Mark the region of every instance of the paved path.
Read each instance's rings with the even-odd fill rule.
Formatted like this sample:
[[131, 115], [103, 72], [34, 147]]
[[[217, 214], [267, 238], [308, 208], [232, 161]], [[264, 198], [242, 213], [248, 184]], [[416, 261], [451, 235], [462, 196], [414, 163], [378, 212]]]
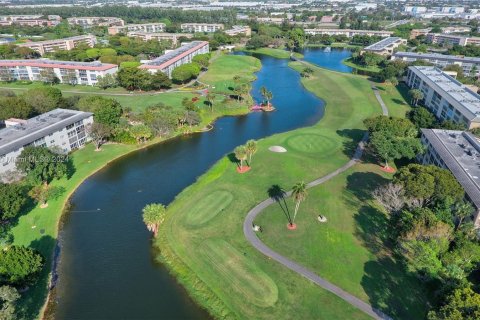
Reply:
[[[243, 231], [246, 238], [258, 251], [311, 281], [341, 298], [350, 304], [376, 319], [391, 320], [389, 316], [374, 308], [369, 304], [365, 302], [319, 276], [310, 270], [280, 254], [274, 251], [264, 244], [257, 236], [252, 227], [257, 216], [265, 209], [269, 206], [275, 203], [275, 199], [269, 198], [259, 204], [249, 211], [244, 221], [243, 227]], [[320, 178], [314, 180], [307, 184], [307, 188], [311, 188], [318, 185], [322, 184], [347, 170], [356, 164], [361, 159], [369, 134], [365, 134], [358, 146], [351, 160], [343, 166], [332, 172]], [[388, 110], [380, 95], [375, 85], [371, 83], [372, 88], [377, 99], [382, 108], [382, 113], [388, 116]], [[293, 191], [288, 191], [284, 197], [290, 197]]]

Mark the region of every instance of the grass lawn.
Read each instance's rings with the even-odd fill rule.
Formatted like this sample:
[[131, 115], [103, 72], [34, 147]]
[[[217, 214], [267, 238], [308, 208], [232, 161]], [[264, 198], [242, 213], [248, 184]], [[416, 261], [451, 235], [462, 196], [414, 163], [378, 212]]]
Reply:
[[[15, 245], [30, 246], [40, 251], [47, 259], [46, 264], [38, 284], [30, 289], [27, 294], [23, 295], [20, 307], [24, 310], [27, 319], [36, 318], [44, 303], [47, 295], [47, 288], [52, 262], [53, 252], [58, 234], [58, 226], [64, 207], [70, 196], [82, 181], [114, 159], [139, 148], [135, 145], [109, 144], [103, 146], [101, 152], [95, 152], [93, 144], [89, 144], [85, 148], [76, 151], [70, 155], [76, 170], [71, 177], [52, 182], [52, 186], [58, 186], [64, 188], [62, 195], [56, 199], [49, 201], [49, 206], [43, 209], [32, 204], [27, 213], [21, 216], [12, 228]], [[161, 102], [176, 107], [181, 107], [181, 100], [185, 97], [192, 97], [194, 93], [182, 93], [178, 92], [154, 95], [130, 96], [111, 96], [120, 101], [123, 106], [131, 106], [133, 110], [138, 110], [142, 107]], [[202, 123], [194, 129], [200, 129], [220, 116], [242, 114], [248, 112], [246, 106], [233, 101], [223, 104], [223, 96], [218, 95], [214, 103], [213, 111], [203, 104], [203, 97], [197, 104], [200, 108], [200, 113], [202, 117]], [[212, 62], [212, 69], [204, 75], [213, 81], [219, 81], [224, 77], [222, 68], [217, 67], [216, 63], [225, 63], [224, 59], [217, 59]], [[244, 65], [238, 64], [228, 70], [232, 74], [241, 73], [250, 79], [254, 79], [253, 72], [257, 70], [259, 66], [245, 70]], [[260, 60], [245, 56], [241, 60], [253, 62]], [[149, 143], [157, 143], [161, 139], [157, 139]], [[211, 242], [212, 247], [219, 244]], [[228, 58], [232, 57], [237, 60], [235, 56], [224, 56]], [[131, 102], [133, 105], [124, 105]], [[194, 218], [192, 223], [196, 223]], [[250, 266], [247, 262], [246, 267]]]
[[[52, 87], [58, 88], [63, 91], [66, 91], [74, 93], [77, 92], [91, 93], [106, 94], [111, 93], [126, 94], [129, 92], [123, 88], [119, 87], [115, 88], [109, 88], [104, 90], [95, 86], [79, 85], [74, 86], [66, 84], [57, 84]], [[0, 82], [0, 87], [3, 88], [15, 90], [26, 90], [34, 88], [43, 87], [47, 86], [43, 83], [38, 81], [25, 83], [19, 81], [15, 82], [8, 83], [4, 82]]]
[[[252, 169], [246, 174], [239, 175], [228, 157], [223, 158], [195, 183], [183, 191], [168, 208], [169, 214], [160, 231], [156, 244], [159, 253], [157, 258], [168, 266], [195, 299], [218, 317], [277, 319], [290, 315], [300, 319], [364, 319], [368, 317], [345, 302], [257, 252], [244, 238], [242, 228], [245, 215], [253, 206], [266, 198], [268, 189], [273, 185], [279, 185], [287, 189], [300, 180], [310, 181], [334, 170], [347, 162], [357, 143], [364, 134], [362, 119], [380, 113], [380, 108], [366, 79], [358, 76], [333, 72], [313, 66], [315, 71], [311, 78], [301, 79], [306, 88], [324, 99], [327, 104], [325, 117], [314, 126], [272, 136], [258, 141], [258, 151], [254, 157]], [[351, 250], [362, 250], [359, 254], [365, 262], [375, 262], [375, 256], [352, 228], [344, 228], [345, 237], [356, 241]], [[361, 285], [346, 274], [346, 281], [337, 284], [342, 285], [347, 282], [353, 293], [368, 301], [368, 297], [360, 292]], [[368, 276], [363, 265], [346, 266], [343, 271]], [[288, 153], [276, 154], [268, 151], [268, 146], [281, 145], [288, 149]], [[327, 259], [339, 263], [345, 261], [343, 256], [331, 250]], [[382, 287], [383, 283], [382, 277], [371, 277], [372, 286]], [[404, 308], [418, 310], [421, 301], [408, 301], [413, 305], [405, 305]], [[301, 71], [305, 65], [299, 62], [290, 62], [291, 67]], [[370, 298], [379, 302], [384, 297], [383, 291], [378, 291], [379, 296]], [[375, 221], [365, 220], [365, 227], [373, 227]], [[399, 281], [407, 279], [397, 268]], [[398, 286], [394, 289], [396, 294], [403, 293], [403, 289]], [[382, 274], [387, 274], [391, 270], [378, 267]]]
[[322, 47], [340, 48], [353, 49], [357, 48], [361, 48], [361, 46], [357, 45], [348, 44], [348, 43], [339, 42], [335, 42], [329, 45], [323, 44], [308, 44], [305, 46], [310, 47], [317, 47], [324, 48]]
[[356, 69], [369, 72], [376, 73], [380, 72], [381, 69], [377, 66], [363, 66], [353, 62], [351, 58], [347, 58], [342, 61], [343, 64]]
[[[258, 48], [260, 49], [252, 50], [244, 50], [245, 52], [261, 54], [268, 55], [277, 58], [282, 59], [286, 59], [290, 58], [290, 51], [284, 50], [285, 49], [267, 48]], [[303, 58], [303, 55], [299, 53], [295, 52], [294, 53], [294, 57], [301, 58]]]
[[[428, 304], [427, 295], [418, 284], [418, 279], [412, 275], [407, 275], [401, 263], [395, 260], [385, 246], [388, 219], [386, 214], [377, 207], [371, 197], [371, 191], [387, 178], [376, 164], [363, 164], [356, 166], [325, 184], [310, 189], [306, 201], [301, 204], [296, 220], [297, 230], [293, 232], [286, 232], [287, 217], [283, 208], [276, 204], [269, 207], [258, 217], [255, 223], [261, 225], [265, 231], [259, 236], [270, 248], [289, 257], [337, 285], [397, 319], [424, 319]], [[294, 204], [291, 198], [286, 200], [290, 212], [293, 216]], [[328, 220], [325, 224], [318, 222], [317, 218], [319, 214], [326, 216]]]
[[409, 101], [408, 92], [409, 88], [403, 83], [401, 83], [395, 87], [390, 84], [386, 83], [382, 83], [378, 84], [375, 84], [379, 90], [380, 95], [387, 106], [388, 109], [391, 116], [404, 118], [406, 115], [406, 113], [410, 111], [411, 107]]

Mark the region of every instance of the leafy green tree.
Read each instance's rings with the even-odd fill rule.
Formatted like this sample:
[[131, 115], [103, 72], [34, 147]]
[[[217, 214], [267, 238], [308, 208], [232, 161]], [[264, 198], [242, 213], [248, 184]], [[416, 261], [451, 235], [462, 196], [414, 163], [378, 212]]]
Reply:
[[98, 76], [96, 86], [97, 86], [105, 90], [105, 89], [110, 88], [114, 88], [118, 86], [118, 82], [117, 77], [111, 74], [107, 74], [104, 76]]
[[439, 275], [443, 268], [441, 261], [438, 257], [448, 249], [448, 241], [443, 239], [439, 241], [435, 240], [429, 240], [425, 241], [419, 240], [406, 241], [401, 243], [401, 252], [403, 256], [407, 261], [408, 271], [417, 273], [422, 279], [434, 279], [439, 277]]
[[424, 94], [418, 89], [411, 89], [410, 91], [409, 89], [409, 94], [412, 100], [411, 101], [412, 105], [417, 106], [419, 100], [421, 100], [424, 98]]
[[100, 151], [100, 148], [107, 138], [112, 135], [113, 131], [110, 127], [102, 123], [98, 122], [91, 123], [93, 124], [88, 125], [86, 129], [89, 136], [92, 140], [95, 145], [95, 151]]
[[4, 285], [0, 287], [0, 305], [1, 303], [0, 312], [0, 319], [5, 320], [14, 320], [18, 318], [16, 314], [16, 301], [20, 298], [20, 294], [18, 292], [14, 287]]
[[129, 90], [136, 90], [140, 89], [145, 90], [149, 90], [151, 83], [151, 75], [144, 69], [140, 69], [136, 66], [132, 67], [128, 67], [124, 66], [118, 71], [117, 75], [118, 81], [120, 86]]
[[418, 129], [423, 128], [433, 128], [437, 122], [436, 118], [435, 117], [429, 110], [424, 107], [416, 107], [418, 108], [413, 108], [408, 114], [408, 118], [413, 122]]
[[119, 123], [123, 112], [120, 104], [117, 100], [100, 96], [87, 96], [82, 98], [78, 101], [77, 106], [80, 110], [84, 111], [88, 111], [94, 113], [94, 121], [105, 125], [111, 128], [115, 128]]
[[164, 222], [166, 215], [167, 211], [165, 206], [159, 203], [155, 203], [147, 205], [143, 209], [143, 220], [146, 225], [148, 230], [153, 233], [156, 238], [159, 226]]
[[306, 198], [308, 194], [307, 191], [307, 187], [306, 183], [302, 181], [295, 184], [292, 189], [292, 195], [295, 203], [295, 207], [294, 214], [292, 221], [290, 224], [293, 225], [300, 205]]
[[37, 184], [43, 183], [46, 184], [50, 183], [54, 179], [59, 179], [67, 174], [68, 166], [68, 156], [57, 154], [50, 149], [45, 147], [26, 146], [21, 152], [16, 161], [16, 168], [21, 172], [27, 175], [27, 177]]
[[152, 75], [151, 78], [151, 89], [155, 90], [171, 88], [172, 84], [172, 82], [165, 73], [158, 71], [158, 72]]
[[187, 111], [186, 110], [184, 119], [186, 124], [190, 126], [191, 127], [200, 124], [201, 120], [201, 118], [197, 111]]
[[430, 311], [428, 314], [428, 320], [471, 320], [480, 319], [480, 294], [476, 293], [470, 288], [461, 288], [456, 290], [446, 298], [445, 304], [436, 311]]
[[143, 124], [137, 124], [139, 125], [135, 125], [130, 128], [130, 133], [136, 140], [139, 144], [146, 141], [147, 140], [152, 136], [152, 132], [150, 128], [147, 126]]
[[47, 68], [49, 69], [44, 69], [40, 71], [40, 75], [41, 81], [42, 81], [46, 84], [48, 84], [52, 85], [60, 83], [60, 79], [59, 79], [51, 68]]
[[40, 208], [45, 208], [48, 206], [48, 202], [49, 200], [58, 198], [65, 190], [63, 187], [53, 186], [45, 184], [40, 184], [33, 187], [28, 194], [33, 199], [40, 204]]
[[172, 72], [172, 80], [179, 83], [184, 83], [189, 80], [198, 76], [200, 72], [200, 66], [196, 63], [187, 63], [175, 68]]
[[210, 54], [208, 53], [205, 54], [201, 54], [197, 55], [192, 58], [192, 62], [194, 62], [198, 64], [204, 70], [205, 70], [209, 67]]
[[5, 283], [12, 285], [22, 285], [34, 283], [44, 264], [44, 260], [42, 256], [32, 249], [21, 246], [12, 246], [5, 250], [0, 250], [0, 278], [4, 284]]
[[0, 219], [4, 221], [4, 220], [13, 218], [19, 215], [26, 201], [25, 188], [19, 184], [14, 183], [10, 184], [3, 184], [3, 182], [0, 186]]
[[21, 97], [0, 97], [0, 119], [18, 118], [19, 119], [27, 119], [34, 115], [35, 111], [31, 105], [27, 104], [25, 100]]
[[305, 34], [303, 29], [299, 28], [294, 28], [288, 32], [286, 38], [287, 36], [287, 43], [286, 41], [287, 48], [292, 50], [301, 48], [304, 46], [305, 38]]
[[376, 155], [382, 158], [385, 162], [385, 168], [389, 168], [389, 161], [404, 158], [412, 159], [418, 154], [423, 152], [423, 147], [419, 139], [415, 137], [400, 137], [386, 131], [387, 132], [375, 132], [371, 135], [370, 144]]
[[30, 89], [25, 92], [22, 96], [25, 102], [29, 105], [38, 113], [44, 113], [52, 110], [58, 107], [62, 99], [62, 94], [60, 90], [56, 88], [48, 87], [40, 87], [38, 88]]

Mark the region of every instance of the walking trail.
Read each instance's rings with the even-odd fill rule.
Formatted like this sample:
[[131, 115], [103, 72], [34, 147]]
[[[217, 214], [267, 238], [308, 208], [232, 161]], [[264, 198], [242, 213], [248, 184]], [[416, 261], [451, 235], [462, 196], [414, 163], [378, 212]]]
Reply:
[[[244, 221], [243, 227], [244, 235], [253, 247], [268, 257], [280, 263], [289, 269], [299, 274], [326, 290], [336, 295], [355, 307], [376, 319], [390, 320], [391, 318], [381, 311], [376, 309], [369, 304], [356, 297], [333, 284], [301, 265], [274, 251], [264, 244], [257, 236], [252, 227], [256, 218], [262, 211], [275, 202], [273, 198], [268, 198], [249, 211]], [[356, 164], [360, 159], [363, 153], [368, 137], [367, 132], [360, 141], [352, 158], [345, 165], [330, 173], [324, 176], [314, 180], [307, 184], [307, 189], [322, 184], [347, 170]], [[371, 86], [378, 101], [382, 108], [383, 115], [388, 115], [388, 110], [380, 95], [375, 85], [371, 81]], [[291, 196], [292, 191], [288, 191], [285, 196], [287, 197]]]

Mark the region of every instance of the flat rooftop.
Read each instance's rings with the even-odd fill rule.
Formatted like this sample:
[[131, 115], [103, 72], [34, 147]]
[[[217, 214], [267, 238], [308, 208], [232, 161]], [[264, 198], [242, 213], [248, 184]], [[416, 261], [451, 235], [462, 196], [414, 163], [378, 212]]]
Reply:
[[0, 60], [0, 66], [13, 67], [19, 66], [42, 67], [54, 68], [75, 69], [93, 70], [100, 71], [106, 70], [119, 67], [114, 64], [109, 64], [98, 62], [100, 61], [88, 62], [64, 61], [44, 59], [24, 59], [22, 60]]
[[205, 45], [209, 45], [207, 41], [193, 41], [188, 43], [157, 58], [140, 66], [142, 68], [156, 68], [161, 69], [176, 61], [186, 55], [194, 51], [199, 49]]
[[435, 129], [422, 129], [422, 133], [428, 140], [449, 169], [463, 188], [476, 207], [480, 209], [480, 142], [475, 136], [468, 132], [462, 131]]
[[24, 123], [9, 127], [0, 130], [0, 155], [5, 155], [37, 140], [59, 130], [72, 123], [89, 117], [93, 115], [92, 113], [73, 110], [61, 109], [59, 108], [27, 120]]
[[421, 59], [442, 60], [455, 62], [453, 61], [459, 61], [467, 63], [476, 63], [480, 64], [480, 58], [476, 57], [466, 57], [451, 55], [445, 55], [437, 53], [424, 53], [404, 52], [397, 52], [393, 54], [393, 56]]
[[393, 44], [398, 43], [396, 42], [402, 41], [402, 38], [398, 37], [388, 37], [377, 42], [364, 48], [366, 50], [377, 51], [381, 51], [387, 48]]
[[20, 46], [24, 46], [50, 44], [54, 43], [63, 42], [71, 40], [75, 41], [76, 40], [81, 40], [93, 38], [97, 38], [95, 36], [91, 34], [86, 34], [88, 35], [82, 35], [65, 38], [59, 39], [50, 40], [38, 41], [33, 41], [20, 44], [17, 45]]
[[461, 83], [452, 77], [443, 72], [439, 68], [428, 66], [410, 66], [409, 69], [422, 75], [427, 78], [430, 86], [436, 90], [440, 94], [445, 97], [449, 97], [457, 102], [462, 107], [477, 117], [480, 116], [480, 96], [466, 87]]

